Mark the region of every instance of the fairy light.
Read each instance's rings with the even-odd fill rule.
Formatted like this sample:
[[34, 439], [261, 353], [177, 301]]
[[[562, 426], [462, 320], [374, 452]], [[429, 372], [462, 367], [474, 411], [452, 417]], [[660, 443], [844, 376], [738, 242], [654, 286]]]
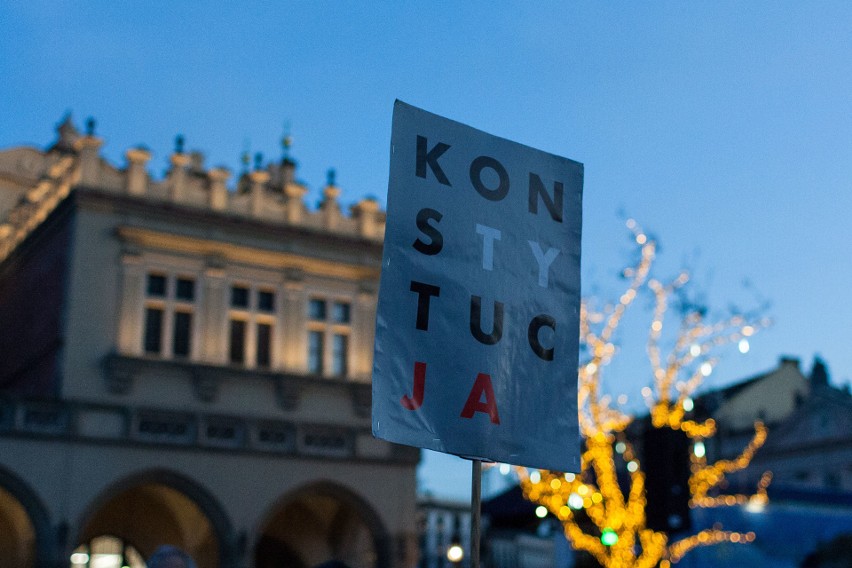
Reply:
[[[754, 495], [724, 495], [718, 491], [726, 475], [746, 467], [767, 437], [765, 425], [755, 424], [755, 437], [737, 458], [708, 464], [706, 440], [716, 435], [717, 426], [713, 418], [702, 421], [688, 419], [695, 407], [692, 396], [719, 361], [711, 356], [720, 347], [734, 343], [742, 352], [750, 337], [770, 322], [735, 315], [723, 321], [708, 323], [706, 311], [696, 307], [683, 314], [680, 325], [667, 325], [670, 300], [690, 279], [685, 271], [667, 284], [649, 277], [656, 252], [656, 243], [631, 219], [626, 223], [640, 252], [636, 263], [622, 271], [628, 285], [615, 304], [601, 306], [584, 298], [580, 311], [580, 335], [588, 356], [578, 370], [578, 398], [580, 430], [586, 445], [581, 457], [581, 472], [562, 473], [515, 467], [524, 497], [537, 504], [536, 515], [551, 513], [560, 521], [573, 548], [588, 552], [605, 568], [669, 568], [695, 547], [721, 542], [742, 543], [754, 541], [754, 533], [727, 532], [719, 525], [671, 543], [667, 534], [647, 528], [645, 478], [640, 463], [624, 433], [632, 418], [620, 410], [628, 402], [625, 394], [614, 398], [620, 407], [614, 408], [601, 386], [602, 374], [617, 352], [613, 338], [628, 308], [638, 299], [640, 290], [649, 290], [654, 298], [653, 314], [649, 323], [647, 351], [652, 373], [652, 383], [640, 390], [649, 409], [652, 427], [680, 430], [692, 441], [690, 489], [691, 507], [711, 507], [741, 504], [756, 512], [767, 503], [766, 490], [771, 480], [771, 473], [764, 474]], [[624, 490], [618, 476], [626, 469], [629, 482]], [[664, 338], [665, 332], [677, 334], [673, 344]]]

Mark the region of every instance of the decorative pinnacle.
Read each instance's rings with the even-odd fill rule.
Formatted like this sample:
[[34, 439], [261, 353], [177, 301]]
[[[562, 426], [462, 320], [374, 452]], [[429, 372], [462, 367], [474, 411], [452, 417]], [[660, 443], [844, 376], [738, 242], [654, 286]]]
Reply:
[[182, 134], [178, 134], [175, 139], [175, 154], [183, 154], [184, 150], [185, 139]]
[[336, 171], [334, 168], [330, 168], [327, 172], [327, 185], [330, 186], [334, 186], [336, 185], [335, 180], [336, 182]]
[[95, 130], [96, 122], [93, 117], [89, 117], [86, 121], [86, 135], [92, 138], [95, 134]]

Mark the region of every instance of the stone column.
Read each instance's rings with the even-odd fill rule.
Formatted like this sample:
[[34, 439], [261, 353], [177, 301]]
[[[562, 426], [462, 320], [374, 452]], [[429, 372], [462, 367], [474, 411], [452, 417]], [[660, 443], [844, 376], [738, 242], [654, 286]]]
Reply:
[[296, 225], [301, 224], [305, 207], [303, 200], [308, 189], [296, 183], [289, 183], [283, 187], [286, 198], [286, 222]]
[[376, 219], [379, 207], [378, 203], [375, 199], [369, 198], [365, 198], [352, 208], [353, 213], [358, 223], [359, 232], [361, 236], [371, 239], [378, 236], [378, 229]]
[[372, 373], [377, 297], [377, 285], [373, 282], [363, 282], [359, 287], [354, 308], [352, 327], [352, 350], [351, 371], [353, 379], [360, 382], [369, 382]]
[[212, 168], [208, 173], [208, 177], [210, 181], [209, 202], [210, 207], [215, 210], [224, 210], [227, 208], [228, 196], [226, 183], [231, 174], [229, 170], [223, 167]]
[[186, 180], [186, 168], [189, 164], [191, 160], [191, 156], [181, 153], [175, 153], [171, 155], [170, 160], [172, 167], [169, 173], [169, 181], [170, 197], [173, 201], [178, 202], [183, 201], [185, 192]]
[[307, 347], [306, 342], [307, 312], [304, 281], [304, 275], [300, 269], [288, 268], [285, 272], [283, 307], [283, 324], [282, 333], [278, 336], [283, 343], [283, 347], [281, 351], [283, 355], [283, 366], [286, 371], [302, 373], [307, 372]]
[[204, 285], [203, 304], [201, 308], [201, 322], [199, 327], [203, 333], [200, 358], [204, 363], [221, 364], [227, 363], [227, 343], [226, 339], [228, 315], [227, 302], [227, 292], [225, 284], [225, 260], [220, 258], [209, 258], [204, 271], [203, 287]]
[[146, 163], [151, 159], [151, 153], [143, 148], [130, 148], [125, 155], [128, 162], [128, 166], [126, 172], [126, 190], [128, 194], [135, 195], [142, 195], [146, 193], [148, 181], [148, 177], [145, 168]]
[[103, 143], [103, 140], [92, 135], [88, 135], [78, 139], [73, 146], [79, 152], [79, 184], [92, 187], [97, 186], [100, 170], [100, 165], [99, 150]]
[[251, 213], [255, 216], [260, 216], [264, 209], [265, 195], [265, 187], [270, 178], [270, 174], [266, 171], [256, 170], [249, 174], [249, 178], [251, 182], [251, 187], [250, 191], [251, 199]]
[[122, 281], [120, 315], [118, 331], [118, 350], [120, 354], [137, 356], [142, 354], [143, 346], [142, 338], [144, 323], [144, 304], [145, 272], [140, 253], [135, 250], [128, 249], [122, 252]]
[[335, 230], [339, 225], [341, 217], [341, 212], [337, 200], [341, 192], [339, 188], [333, 185], [327, 185], [324, 189], [323, 193], [324, 199], [321, 205], [321, 209], [323, 217], [323, 223], [326, 228], [330, 230]]

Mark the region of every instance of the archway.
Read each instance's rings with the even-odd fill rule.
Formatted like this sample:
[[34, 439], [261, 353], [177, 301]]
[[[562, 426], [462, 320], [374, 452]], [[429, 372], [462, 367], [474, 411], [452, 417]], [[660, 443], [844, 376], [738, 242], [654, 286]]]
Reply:
[[352, 568], [386, 568], [391, 565], [387, 533], [378, 516], [367, 502], [349, 490], [338, 485], [329, 483], [319, 483], [301, 489], [286, 496], [273, 508], [260, 530], [254, 552], [255, 568], [310, 568], [332, 560], [339, 561]]
[[24, 507], [11, 493], [0, 487], [0, 559], [10, 566], [29, 568], [34, 567], [36, 550], [35, 537], [35, 529]]
[[56, 550], [56, 542], [47, 511], [42, 502], [28, 485], [14, 474], [0, 467], [0, 564], [26, 568], [50, 566]]
[[199, 566], [214, 568], [227, 566], [232, 552], [229, 545], [233, 540], [229, 524], [224, 514], [210, 495], [191, 480], [169, 472], [158, 471], [145, 473], [123, 481], [108, 489], [90, 508], [81, 525], [77, 538], [77, 545], [86, 546], [102, 537], [109, 537], [137, 550], [143, 558], [147, 558], [160, 546], [166, 544], [177, 546], [191, 555]]

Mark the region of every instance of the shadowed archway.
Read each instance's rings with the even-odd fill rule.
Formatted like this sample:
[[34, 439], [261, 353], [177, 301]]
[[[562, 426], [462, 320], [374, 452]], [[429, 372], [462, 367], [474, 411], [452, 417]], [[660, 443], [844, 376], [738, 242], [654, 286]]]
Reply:
[[167, 470], [155, 470], [128, 477], [110, 486], [90, 505], [79, 526], [76, 544], [83, 544], [103, 535], [116, 537], [132, 545], [146, 559], [161, 545], [170, 544], [187, 551], [200, 566], [212, 568], [228, 568], [235, 563], [235, 538], [229, 521], [222, 508], [210, 493], [193, 480]]
[[303, 487], [284, 496], [271, 508], [258, 532], [258, 539], [254, 549], [255, 568], [310, 568], [332, 560], [342, 562], [353, 568], [390, 568], [390, 545], [387, 531], [377, 514], [366, 500], [345, 487], [329, 482], [320, 482]]

